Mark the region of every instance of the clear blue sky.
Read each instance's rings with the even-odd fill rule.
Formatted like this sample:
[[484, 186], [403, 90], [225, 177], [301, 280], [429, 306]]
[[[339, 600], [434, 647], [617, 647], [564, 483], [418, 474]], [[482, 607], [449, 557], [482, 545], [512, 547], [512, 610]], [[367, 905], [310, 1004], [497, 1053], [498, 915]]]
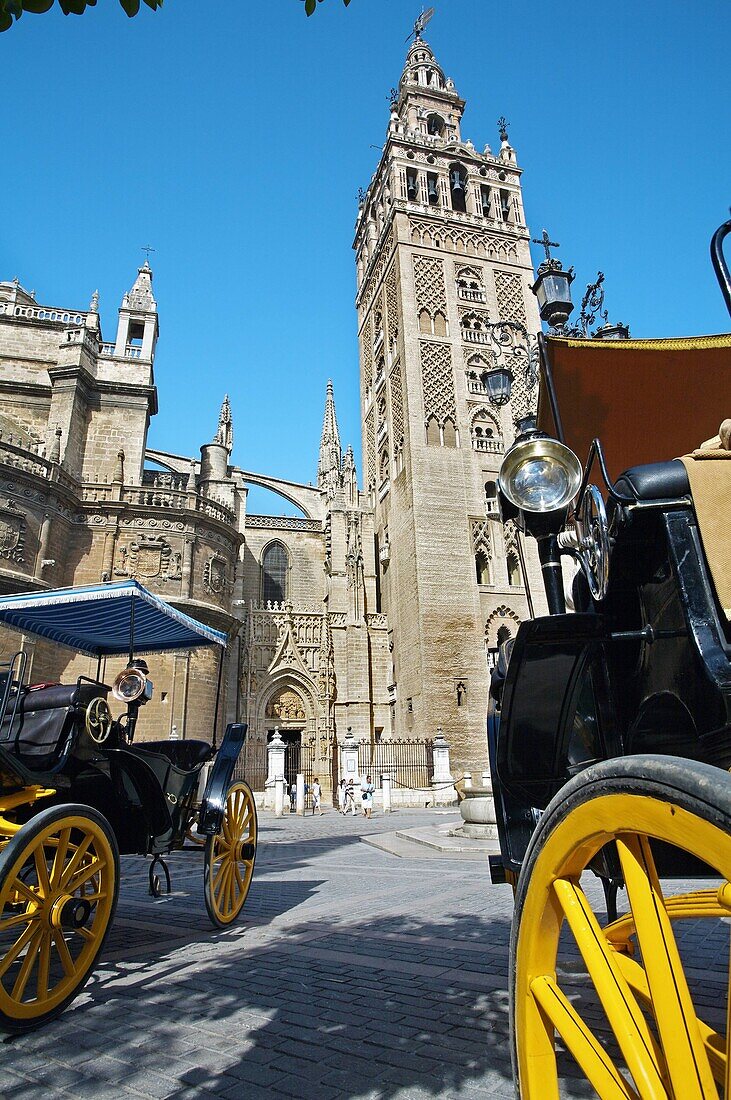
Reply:
[[[43, 303], [85, 307], [98, 286], [104, 335], [112, 339], [121, 295], [132, 283], [144, 244], [151, 244], [161, 331], [156, 366], [161, 411], [151, 424], [150, 445], [190, 454], [211, 437], [224, 391], [231, 395], [235, 433], [234, 460], [245, 468], [306, 481], [315, 478], [326, 379], [333, 377], [343, 445], [352, 442], [360, 463], [354, 261], [351, 249], [358, 186], [368, 186], [388, 122], [387, 92], [399, 79], [418, 0], [326, 0], [308, 20], [300, 0], [166, 0], [163, 10], [128, 20], [115, 0], [99, 0], [82, 18], [27, 15], [0, 39], [0, 66], [3, 76], [3, 216], [0, 231], [0, 278], [18, 277]], [[602, 268], [611, 318], [629, 322], [636, 337], [726, 331], [730, 325], [708, 261], [708, 237], [728, 213], [731, 191], [728, 52], [731, 10], [727, 1], [689, 3], [672, 0], [602, 4], [442, 0], [425, 36], [467, 103], [462, 137], [497, 146], [497, 116], [505, 114], [521, 166], [528, 223], [536, 236], [545, 225], [577, 272], [576, 297]]]

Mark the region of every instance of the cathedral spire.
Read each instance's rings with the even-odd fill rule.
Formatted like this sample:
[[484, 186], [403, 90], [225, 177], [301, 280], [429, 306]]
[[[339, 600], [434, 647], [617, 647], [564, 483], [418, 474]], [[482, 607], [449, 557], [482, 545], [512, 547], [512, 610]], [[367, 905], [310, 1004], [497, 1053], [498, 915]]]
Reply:
[[326, 491], [331, 495], [340, 484], [341, 446], [336, 416], [332, 381], [328, 380], [327, 384], [325, 408], [319, 455], [318, 470], [318, 487]]
[[214, 442], [221, 444], [225, 447], [229, 455], [231, 454], [233, 445], [233, 434], [232, 417], [228, 395], [226, 394], [224, 398], [219, 416], [218, 426]]

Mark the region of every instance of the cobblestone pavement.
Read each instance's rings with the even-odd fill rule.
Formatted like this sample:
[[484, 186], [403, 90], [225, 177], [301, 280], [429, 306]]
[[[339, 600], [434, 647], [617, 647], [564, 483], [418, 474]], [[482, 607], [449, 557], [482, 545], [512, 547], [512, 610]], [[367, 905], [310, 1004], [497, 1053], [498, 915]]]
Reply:
[[[328, 812], [314, 819], [260, 817], [261, 837], [254, 881], [240, 924], [224, 932], [214, 932], [207, 920], [202, 895], [202, 855], [181, 852], [171, 859], [173, 894], [156, 901], [147, 896], [147, 866], [144, 860], [124, 859], [118, 914], [100, 967], [72, 1008], [43, 1031], [7, 1041], [0, 1048], [0, 1096], [4, 1098], [107, 1097], [237, 1097], [355, 1098], [371, 1100], [463, 1097], [467, 1100], [512, 1098], [507, 1018], [507, 951], [512, 905], [510, 889], [490, 886], [487, 865], [449, 857], [400, 858], [361, 842], [361, 835], [445, 821], [432, 811], [406, 811], [368, 821]], [[568, 1072], [566, 1096], [593, 1095]], [[714, 948], [699, 938], [698, 948], [710, 962]]]

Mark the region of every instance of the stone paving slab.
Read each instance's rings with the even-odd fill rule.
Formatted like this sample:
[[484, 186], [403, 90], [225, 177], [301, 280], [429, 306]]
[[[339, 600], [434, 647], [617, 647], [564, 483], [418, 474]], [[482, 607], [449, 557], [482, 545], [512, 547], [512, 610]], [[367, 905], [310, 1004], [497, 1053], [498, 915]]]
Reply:
[[[102, 963], [74, 1006], [44, 1030], [3, 1043], [0, 1052], [0, 1096], [4, 1100], [134, 1098], [226, 1097], [255, 1100], [259, 1097], [350, 1098], [357, 1100], [507, 1099], [514, 1096], [509, 1055], [507, 973], [512, 897], [508, 887], [491, 887], [486, 864], [439, 854], [427, 860], [394, 855], [365, 843], [394, 832], [394, 819], [404, 831], [433, 829], [445, 820], [432, 811], [405, 811], [368, 820], [331, 811], [320, 818], [263, 818], [255, 877], [241, 923], [222, 932], [212, 929], [204, 912], [201, 853], [179, 853], [171, 859], [173, 894], [155, 901], [147, 896], [146, 861], [125, 857], [118, 913]], [[688, 937], [694, 960], [713, 957], [714, 940], [700, 927]], [[726, 973], [699, 970], [709, 1004], [719, 1001]], [[592, 1095], [567, 1064], [563, 1082], [567, 1098]]]

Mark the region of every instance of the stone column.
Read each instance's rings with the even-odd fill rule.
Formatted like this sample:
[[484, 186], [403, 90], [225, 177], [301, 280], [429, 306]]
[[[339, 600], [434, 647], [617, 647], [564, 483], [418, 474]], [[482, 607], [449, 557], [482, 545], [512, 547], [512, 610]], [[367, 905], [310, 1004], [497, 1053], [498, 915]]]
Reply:
[[440, 726], [433, 742], [433, 758], [434, 770], [431, 783], [433, 792], [433, 805], [450, 805], [457, 802], [457, 794], [450, 768], [449, 749], [449, 744], [443, 735]]
[[347, 735], [341, 746], [340, 771], [340, 777], [345, 778], [346, 782], [352, 779], [354, 785], [359, 791], [360, 783], [360, 778], [358, 770], [358, 747], [359, 743], [352, 735], [349, 726]]
[[285, 780], [283, 776], [277, 776], [274, 785], [274, 812], [276, 817], [280, 817], [283, 815], [284, 801]]
[[305, 808], [304, 773], [297, 773], [296, 780], [296, 813], [301, 816], [304, 816], [305, 812]]
[[391, 782], [392, 780], [390, 774], [384, 773], [381, 777], [383, 812], [386, 813], [391, 813]]
[[286, 746], [279, 733], [279, 729], [277, 726], [274, 736], [267, 746], [267, 755], [268, 773], [265, 785], [265, 808], [270, 809], [274, 808], [276, 780], [284, 778], [284, 763]]

